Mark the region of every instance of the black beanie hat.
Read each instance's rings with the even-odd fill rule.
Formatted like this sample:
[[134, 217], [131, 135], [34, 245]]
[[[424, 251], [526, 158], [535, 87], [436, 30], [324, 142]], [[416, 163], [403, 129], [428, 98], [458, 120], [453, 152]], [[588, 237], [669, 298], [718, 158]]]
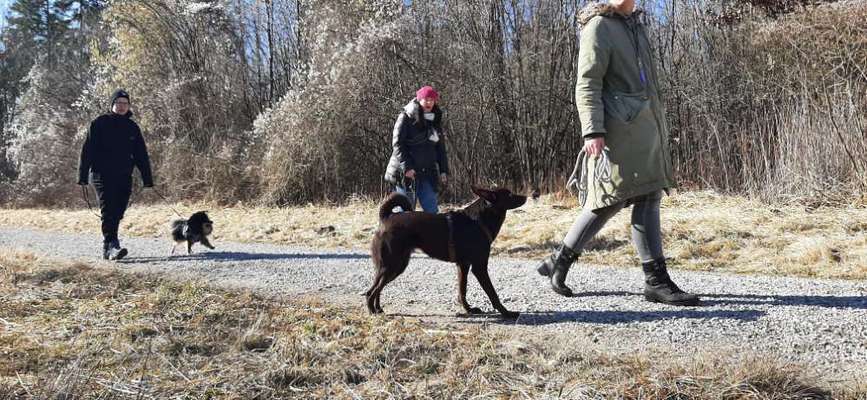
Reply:
[[111, 104], [114, 105], [115, 101], [119, 98], [126, 98], [129, 102], [130, 98], [129, 95], [125, 90], [121, 89], [118, 89], [112, 96], [111, 100]]

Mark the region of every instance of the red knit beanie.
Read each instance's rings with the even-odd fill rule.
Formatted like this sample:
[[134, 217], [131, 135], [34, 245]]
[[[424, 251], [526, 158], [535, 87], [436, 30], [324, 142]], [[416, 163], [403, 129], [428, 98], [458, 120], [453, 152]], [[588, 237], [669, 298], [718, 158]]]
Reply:
[[421, 88], [416, 92], [416, 99], [421, 100], [427, 98], [432, 98], [435, 100], [437, 100], [439, 96], [437, 92], [430, 86], [425, 86]]

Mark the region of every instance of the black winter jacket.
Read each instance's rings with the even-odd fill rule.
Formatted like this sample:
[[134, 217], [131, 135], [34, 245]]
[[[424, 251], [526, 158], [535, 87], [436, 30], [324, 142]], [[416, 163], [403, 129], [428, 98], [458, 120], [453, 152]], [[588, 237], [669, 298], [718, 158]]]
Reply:
[[393, 148], [392, 155], [386, 170], [385, 179], [390, 183], [399, 183], [405, 171], [414, 170], [419, 176], [431, 178], [436, 185], [436, 176], [442, 173], [449, 174], [449, 169], [445, 145], [445, 139], [442, 127], [443, 113], [439, 107], [435, 106], [433, 110], [435, 120], [429, 121], [424, 118], [424, 113], [419, 104], [416, 100], [412, 100], [404, 108], [397, 118], [393, 132], [392, 144]]
[[133, 167], [137, 167], [140, 173], [144, 187], [154, 186], [148, 152], [138, 125], [131, 119], [132, 113], [128, 112], [125, 116], [111, 113], [100, 116], [91, 123], [87, 136], [82, 148], [79, 167], [78, 184], [87, 184], [89, 173], [100, 175], [103, 179], [126, 179], [131, 178]]

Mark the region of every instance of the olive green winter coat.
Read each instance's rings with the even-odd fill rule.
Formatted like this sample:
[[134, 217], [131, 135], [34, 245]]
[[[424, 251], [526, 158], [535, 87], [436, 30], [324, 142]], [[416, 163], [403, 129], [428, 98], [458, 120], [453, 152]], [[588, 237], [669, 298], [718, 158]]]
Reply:
[[668, 128], [658, 88], [658, 78], [648, 37], [639, 10], [628, 17], [617, 13], [611, 5], [595, 4], [585, 8], [578, 17], [583, 26], [581, 31], [576, 92], [576, 103], [583, 137], [603, 135], [610, 160], [610, 179], [595, 176], [594, 162], [602, 162], [591, 157], [589, 164], [585, 208], [598, 209], [641, 195], [675, 186], [671, 163]]

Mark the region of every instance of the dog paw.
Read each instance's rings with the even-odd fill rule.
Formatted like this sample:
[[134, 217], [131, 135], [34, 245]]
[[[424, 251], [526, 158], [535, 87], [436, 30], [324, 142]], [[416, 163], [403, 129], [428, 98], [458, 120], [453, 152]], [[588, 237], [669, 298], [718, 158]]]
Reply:
[[483, 312], [480, 308], [476, 307], [473, 307], [466, 310], [468, 314], [476, 315], [478, 314], [482, 314]]

